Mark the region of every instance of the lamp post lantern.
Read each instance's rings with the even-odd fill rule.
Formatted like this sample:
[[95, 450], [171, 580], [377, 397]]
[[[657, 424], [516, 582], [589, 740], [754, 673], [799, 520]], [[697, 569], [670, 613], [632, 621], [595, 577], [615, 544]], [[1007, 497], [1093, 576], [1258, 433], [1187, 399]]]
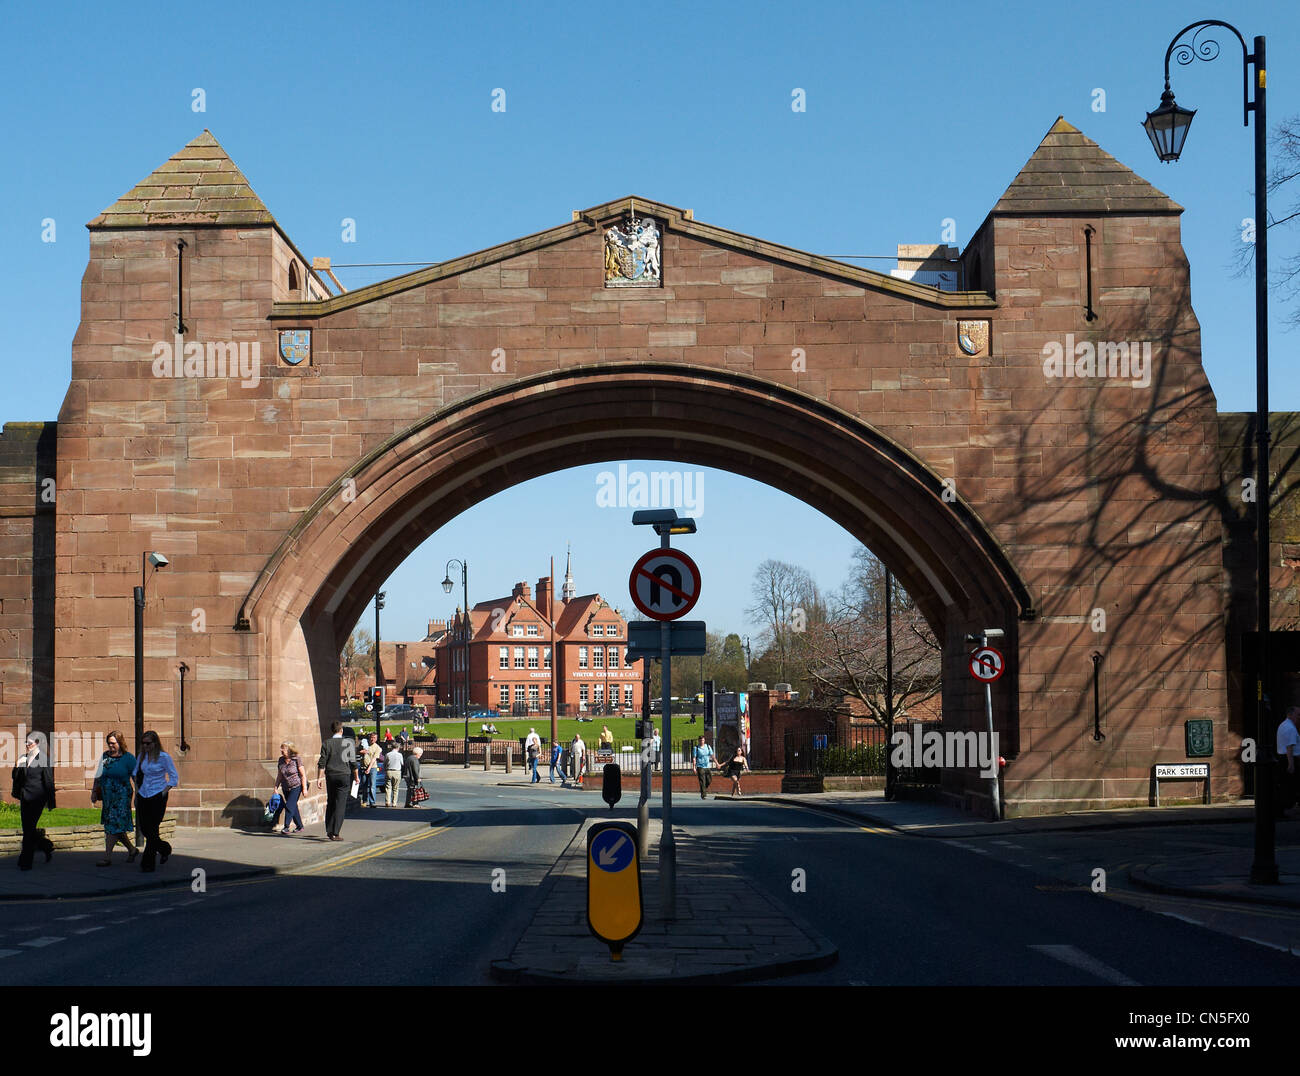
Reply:
[[[1219, 56], [1219, 43], [1204, 32], [1216, 27], [1231, 31], [1241, 44], [1243, 59], [1243, 125], [1249, 125], [1251, 111], [1255, 114], [1254, 145], [1256, 400], [1255, 438], [1256, 442], [1255, 510], [1256, 550], [1257, 653], [1255, 694], [1256, 722], [1254, 855], [1249, 880], [1257, 884], [1276, 884], [1279, 880], [1275, 852], [1275, 830], [1271, 760], [1275, 722], [1268, 700], [1270, 658], [1270, 532], [1267, 277], [1266, 73], [1264, 36], [1254, 37], [1254, 53], [1248, 52], [1244, 37], [1233, 25], [1217, 20], [1203, 20], [1186, 26], [1171, 41], [1164, 60], [1164, 90], [1159, 107], [1149, 114], [1143, 124], [1161, 162], [1176, 161], [1181, 154], [1194, 112], [1176, 106], [1169, 79], [1171, 57], [1184, 67], [1197, 59], [1211, 61]], [[1179, 43], [1190, 32], [1190, 40]]]

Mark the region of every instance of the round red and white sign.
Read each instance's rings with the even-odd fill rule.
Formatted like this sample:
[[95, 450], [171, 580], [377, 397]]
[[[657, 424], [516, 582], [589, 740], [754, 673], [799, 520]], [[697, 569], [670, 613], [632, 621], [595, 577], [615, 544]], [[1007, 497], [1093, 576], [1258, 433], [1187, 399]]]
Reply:
[[670, 621], [682, 617], [693, 608], [699, 597], [701, 580], [699, 568], [689, 556], [678, 549], [652, 549], [641, 556], [633, 567], [629, 580], [630, 595], [636, 608], [646, 616], [659, 621]]
[[974, 651], [970, 658], [970, 667], [972, 675], [981, 682], [990, 683], [1000, 678], [1005, 668], [1005, 660], [1003, 654], [995, 648], [987, 645]]

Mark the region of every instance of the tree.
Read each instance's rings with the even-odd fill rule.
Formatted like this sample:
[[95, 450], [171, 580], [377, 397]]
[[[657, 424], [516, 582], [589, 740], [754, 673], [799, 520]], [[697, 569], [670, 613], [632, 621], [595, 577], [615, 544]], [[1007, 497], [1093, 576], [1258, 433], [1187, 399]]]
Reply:
[[[1271, 210], [1267, 228], [1272, 229], [1300, 220], [1300, 183], [1294, 182], [1300, 179], [1300, 116], [1292, 116], [1278, 124], [1271, 139], [1272, 163], [1266, 183], [1266, 190], [1271, 202], [1276, 193], [1285, 189], [1293, 198], [1278, 212]], [[1283, 303], [1293, 303], [1300, 295], [1300, 251], [1294, 251], [1286, 255], [1273, 258], [1274, 269], [1270, 286], [1280, 292]], [[1256, 237], [1266, 223], [1249, 219], [1242, 219], [1240, 228], [1233, 228], [1237, 239], [1237, 276], [1250, 272], [1254, 264]], [[1300, 304], [1288, 316], [1291, 323], [1300, 325]]]
[[[883, 727], [887, 722], [885, 602], [884, 567], [865, 547], [856, 553], [849, 579], [833, 599], [826, 619], [809, 627], [802, 640], [802, 662], [815, 704], [837, 709], [847, 697], [860, 701], [867, 715]], [[893, 610], [893, 713], [895, 720], [905, 719], [910, 708], [938, 694], [941, 689], [941, 647], [913, 599], [894, 582]]]
[[374, 665], [374, 639], [366, 630], [358, 628], [348, 638], [340, 654], [340, 682], [348, 699], [357, 694], [357, 685], [360, 680], [373, 675]]
[[760, 625], [759, 639], [763, 649], [773, 650], [780, 681], [789, 681], [789, 668], [796, 646], [796, 636], [806, 631], [811, 614], [821, 610], [822, 600], [810, 575], [806, 570], [782, 561], [768, 559], [758, 566], [751, 587], [752, 604], [745, 613]]

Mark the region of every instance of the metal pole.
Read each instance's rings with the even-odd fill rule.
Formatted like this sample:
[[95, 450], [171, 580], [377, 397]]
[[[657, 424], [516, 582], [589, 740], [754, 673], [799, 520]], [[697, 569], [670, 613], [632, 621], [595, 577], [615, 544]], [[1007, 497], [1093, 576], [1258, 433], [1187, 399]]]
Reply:
[[886, 735], [885, 758], [885, 798], [889, 800], [894, 798], [896, 777], [896, 771], [892, 761], [892, 740], [894, 721], [893, 676], [892, 593], [892, 576], [889, 569], [885, 566], [885, 617], [886, 639]]
[[382, 731], [381, 726], [382, 708], [380, 704], [381, 692], [380, 645], [380, 617], [381, 601], [379, 592], [375, 594], [375, 654], [374, 658], [375, 672], [375, 689], [372, 696], [372, 703], [375, 707], [375, 730], [377, 738], [377, 742], [382, 741]]
[[133, 746], [137, 752], [144, 732], [144, 613], [145, 607], [144, 586], [134, 587], [134, 638], [135, 642], [134, 661], [135, 691], [135, 722]]
[[[663, 725], [662, 741], [668, 750], [662, 772], [662, 829], [660, 845], [660, 885], [664, 919], [670, 921], [676, 920], [676, 850], [672, 827], [672, 763], [671, 680], [671, 625], [664, 621], [661, 625], [661, 705]], [[666, 527], [661, 536], [661, 549], [670, 548], [670, 535]]]
[[[1002, 817], [998, 768], [998, 758], [995, 754], [993, 764], [994, 772], [991, 779], [992, 785], [990, 794], [993, 811], [993, 821], [999, 821]], [[987, 731], [989, 736], [990, 748], [995, 743], [991, 694], [991, 682], [985, 681]], [[988, 647], [988, 637], [986, 633], [981, 633], [981, 647]]]
[[1257, 736], [1255, 771], [1255, 844], [1250, 876], [1251, 883], [1277, 884], [1279, 880], [1275, 852], [1275, 826], [1273, 803], [1274, 714], [1263, 700], [1270, 687], [1270, 534], [1268, 350], [1268, 292], [1267, 265], [1266, 84], [1265, 37], [1254, 37], [1255, 94], [1254, 167], [1256, 231], [1255, 257], [1257, 414], [1256, 419], [1257, 458], [1256, 462], [1257, 604], [1259, 650], [1256, 698]]
[[470, 621], [468, 603], [467, 580], [467, 563], [462, 560], [463, 609], [464, 613], [462, 623], [462, 642], [464, 666], [463, 673], [463, 694], [461, 702], [464, 718], [464, 768], [469, 768], [468, 745], [469, 697], [470, 684], [469, 677], [469, 627]]

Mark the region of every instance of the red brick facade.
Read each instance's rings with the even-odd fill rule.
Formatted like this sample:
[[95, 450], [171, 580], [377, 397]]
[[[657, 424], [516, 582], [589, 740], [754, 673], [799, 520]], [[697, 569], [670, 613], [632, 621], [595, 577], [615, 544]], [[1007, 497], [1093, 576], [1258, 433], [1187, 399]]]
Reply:
[[[486, 707], [523, 716], [550, 714], [552, 694], [558, 700], [560, 717], [594, 712], [610, 704], [617, 712], [640, 710], [642, 698], [642, 666], [627, 664], [627, 624], [619, 611], [597, 593], [552, 601], [551, 578], [544, 577], [538, 581], [536, 598], [526, 582], [517, 583], [510, 596], [474, 604], [469, 618], [470, 708]], [[459, 609], [448, 634], [438, 647], [439, 701], [459, 705], [464, 691], [464, 650], [462, 617]]]
[[[566, 466], [657, 456], [736, 471], [790, 492], [844, 526], [885, 560], [921, 606], [944, 647], [944, 721], [980, 728], [984, 698], [967, 673], [965, 633], [999, 625], [1009, 666], [993, 692], [1009, 804], [1042, 809], [1143, 800], [1152, 762], [1182, 759], [1184, 720], [1214, 721], [1216, 793], [1240, 791], [1242, 717], [1228, 705], [1238, 637], [1225, 638], [1225, 603], [1241, 582], [1224, 568], [1225, 534], [1240, 531], [1235, 433], [1222, 423], [1203, 371], [1177, 206], [1059, 122], [962, 253], [966, 292], [943, 292], [737, 234], [638, 197], [635, 211], [661, 222], [663, 287], [619, 290], [604, 287], [602, 230], [627, 217], [630, 199], [595, 207], [547, 231], [341, 296], [302, 302], [326, 289], [207, 134], [93, 223], [70, 386], [56, 426], [5, 428], [4, 601], [4, 717], [70, 731], [132, 726], [131, 592], [144, 550], [160, 549], [172, 563], [148, 580], [145, 641], [146, 723], [174, 741], [179, 719], [178, 664], [189, 665], [183, 783], [174, 801], [191, 821], [221, 822], [268, 786], [277, 743], [313, 743], [339, 700], [337, 652], [377, 587], [420, 542], [457, 514], [506, 487]], [[1152, 342], [1155, 374], [1148, 385], [1044, 377], [1044, 348], [1068, 339]], [[175, 341], [178, 239], [185, 239], [184, 343], [260, 346], [258, 377], [158, 375], [158, 347]], [[1091, 652], [1105, 652], [1106, 740], [1092, 739]], [[280, 329], [311, 330], [311, 359], [293, 367], [276, 356]], [[960, 322], [988, 322], [989, 345], [972, 357], [958, 345]], [[1085, 241], [1091, 239], [1094, 320], [1087, 317]], [[58, 500], [41, 502], [40, 484], [52, 462]], [[1280, 604], [1294, 575], [1277, 559]], [[300, 288], [290, 294], [289, 265], [300, 267]], [[981, 783], [952, 774], [978, 798]]]

